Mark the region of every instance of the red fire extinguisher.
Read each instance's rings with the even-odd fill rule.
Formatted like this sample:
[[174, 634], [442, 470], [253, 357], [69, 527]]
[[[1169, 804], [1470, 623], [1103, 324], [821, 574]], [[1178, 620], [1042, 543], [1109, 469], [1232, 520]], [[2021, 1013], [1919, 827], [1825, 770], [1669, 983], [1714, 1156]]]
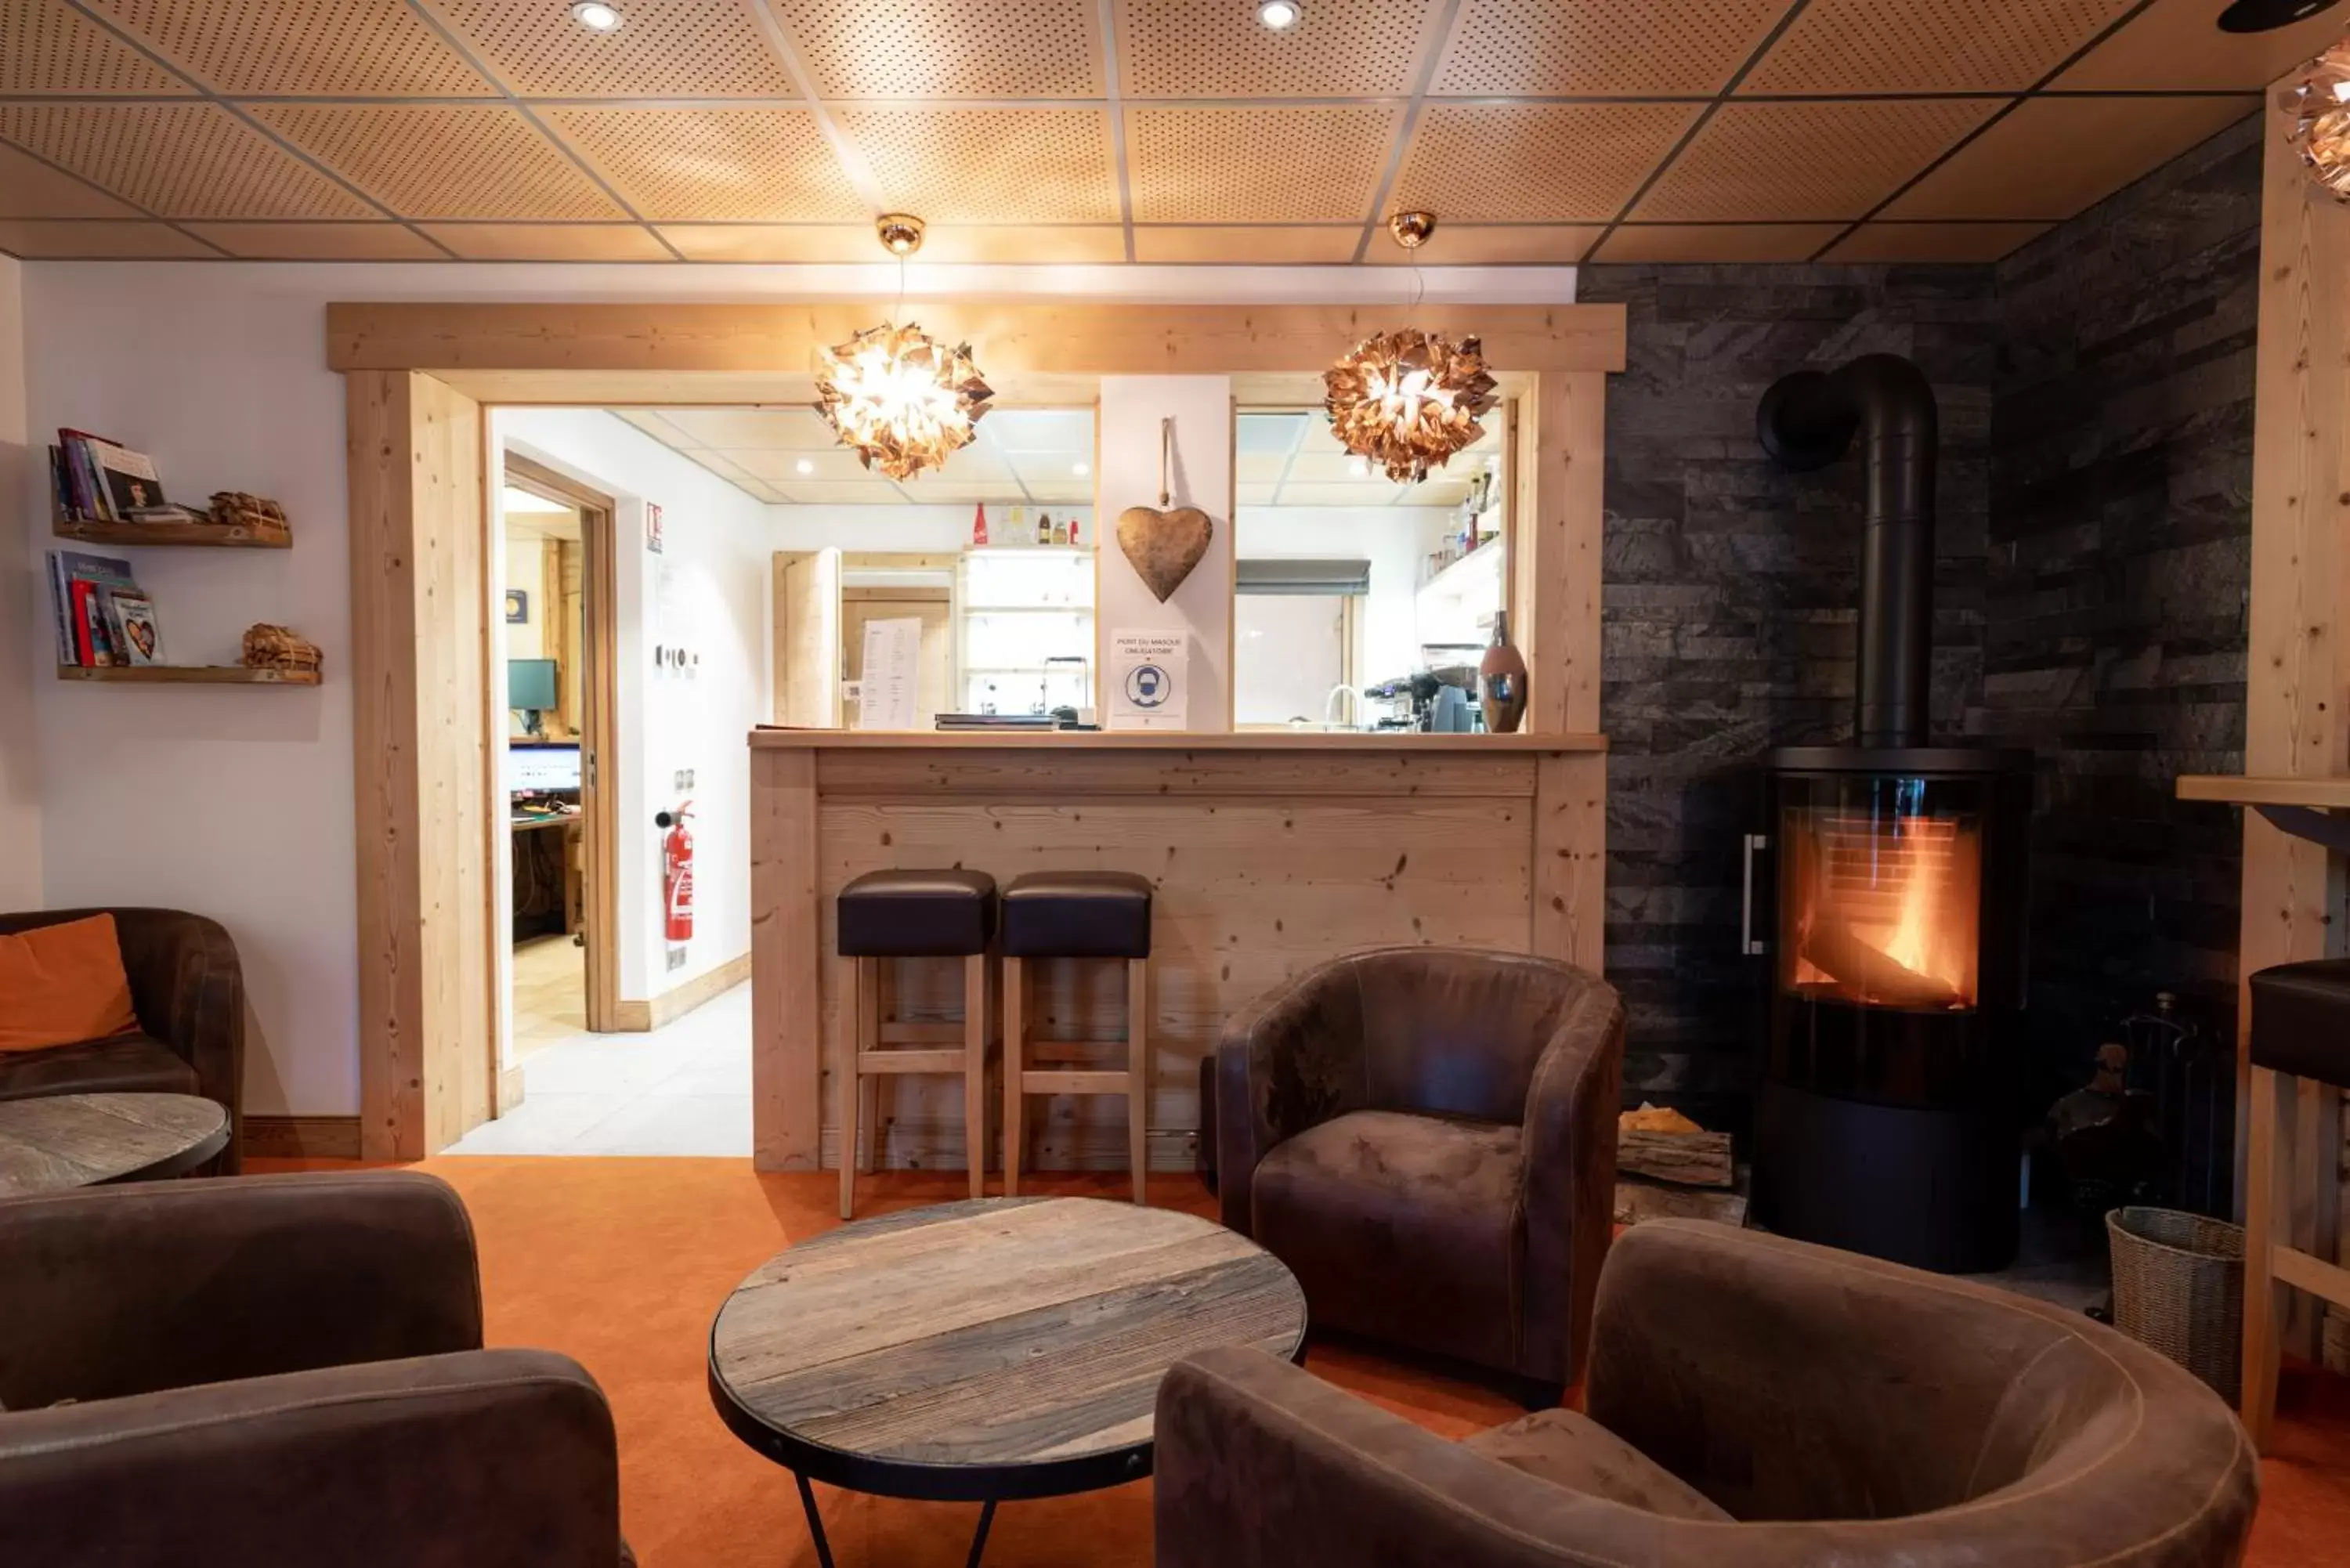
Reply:
[[657, 824], [669, 829], [663, 840], [663, 883], [666, 939], [673, 942], [682, 942], [691, 939], [693, 925], [692, 837], [685, 824], [691, 814], [691, 800], [681, 803], [676, 811], [658, 814]]

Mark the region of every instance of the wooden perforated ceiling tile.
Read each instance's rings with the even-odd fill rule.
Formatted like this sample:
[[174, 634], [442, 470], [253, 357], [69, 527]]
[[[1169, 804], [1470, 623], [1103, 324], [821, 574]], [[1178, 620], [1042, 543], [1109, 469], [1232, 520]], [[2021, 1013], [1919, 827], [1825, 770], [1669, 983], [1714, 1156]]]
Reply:
[[1543, 265], [1575, 264], [1605, 231], [1598, 224], [1474, 224], [1440, 222], [1436, 232], [1417, 253], [1405, 251], [1383, 233], [1375, 234], [1363, 259], [1374, 265]]
[[151, 62], [94, 22], [57, 0], [0, 0], [0, 92], [15, 94], [175, 94], [191, 92], [190, 86]]
[[1745, 223], [1740, 224], [1679, 224], [1621, 225], [1612, 232], [1591, 258], [1599, 263], [1781, 263], [1805, 261], [1842, 232], [1839, 224]]
[[1987, 263], [2000, 260], [2052, 226], [2044, 223], [1874, 223], [1861, 225], [1821, 258], [1835, 263], [1905, 262]]
[[36, 105], [0, 104], [0, 136], [143, 207], [169, 217], [266, 218], [364, 218], [377, 215], [369, 207], [219, 108], [209, 105]]
[[1278, 31], [1259, 23], [1253, 0], [1203, 4], [1199, 0], [1117, 0], [1117, 20], [1121, 91], [1129, 98], [1391, 96], [1409, 93], [1442, 9], [1434, 0], [1302, 0], [1296, 22]]
[[1900, 219], [1972, 218], [2067, 218], [2121, 185], [2152, 170], [2261, 107], [2258, 97], [2241, 97], [2034, 99], [2024, 102], [1889, 205], [1883, 216]]
[[2338, 7], [2329, 6], [2290, 26], [2255, 34], [2228, 34], [2212, 27], [2212, 0], [2158, 0], [2131, 19], [2051, 84], [2058, 90], [2236, 89], [2258, 90], [2328, 47], [2343, 35], [2346, 16]]
[[222, 93], [236, 95], [484, 96], [494, 90], [404, 0], [90, 0], [91, 5], [173, 63]]
[[135, 218], [133, 210], [69, 174], [51, 167], [16, 149], [0, 146], [0, 218]]
[[446, 253], [420, 234], [400, 223], [223, 223], [190, 224], [191, 233], [240, 258], [278, 260], [351, 260], [432, 261], [446, 259]]
[[916, 109], [854, 108], [838, 111], [838, 121], [869, 168], [886, 205], [943, 223], [1114, 222], [1119, 216], [1107, 112], [1097, 109]]
[[1886, 4], [1884, 0], [1813, 0], [1740, 89], [1748, 93], [1877, 93], [2021, 89], [2033, 84], [2130, 9], [2136, 0], [1934, 0], [1929, 4]]
[[1398, 209], [1428, 209], [1451, 221], [1606, 221], [1613, 218], [1700, 111], [1696, 104], [1430, 104], [1422, 112], [1391, 204]]
[[808, 110], [761, 109], [626, 109], [548, 107], [541, 111], [551, 127], [586, 158], [639, 213], [650, 218], [712, 221], [851, 221], [869, 216]]
[[1728, 104], [1708, 121], [1629, 215], [1644, 221], [1820, 221], [1858, 217], [1949, 149], [1997, 109], [2001, 100], [1986, 99]]
[[574, 22], [562, 0], [418, 0], [442, 18], [513, 91], [526, 97], [791, 97], [794, 88], [753, 10], [761, 0], [615, 0], [623, 23], [610, 33], [593, 33]]
[[1096, 0], [770, 0], [822, 95], [827, 98], [1097, 98], [1105, 94]]
[[271, 104], [255, 107], [258, 118], [402, 217], [588, 220], [627, 216], [588, 177], [514, 109], [484, 106]]
[[1359, 221], [1367, 218], [1402, 110], [1388, 105], [1242, 108], [1139, 108], [1128, 110], [1128, 150], [1134, 216], [1138, 222], [1184, 223]]
[[0, 220], [0, 251], [28, 259], [203, 259], [217, 257], [217, 251], [159, 222], [50, 222]]
[[662, 262], [674, 258], [648, 230], [634, 224], [489, 223], [435, 223], [421, 225], [433, 239], [463, 259], [499, 261]]
[[1721, 89], [1787, 9], [1789, 0], [1463, 0], [1431, 90], [1446, 96], [1711, 94]]

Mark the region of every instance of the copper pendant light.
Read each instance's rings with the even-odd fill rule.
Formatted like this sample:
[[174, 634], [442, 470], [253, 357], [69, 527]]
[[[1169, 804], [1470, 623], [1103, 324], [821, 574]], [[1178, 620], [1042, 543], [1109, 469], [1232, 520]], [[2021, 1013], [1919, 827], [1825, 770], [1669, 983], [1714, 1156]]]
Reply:
[[[857, 452], [863, 465], [902, 482], [943, 463], [954, 452], [970, 443], [993, 394], [972, 358], [969, 344], [949, 348], [920, 331], [917, 323], [892, 320], [855, 335], [848, 342], [822, 350], [816, 407], [843, 442]], [[887, 214], [876, 225], [882, 243], [901, 263], [900, 305], [904, 258], [920, 247], [924, 234], [921, 220], [904, 214]]]
[[[1495, 382], [1486, 369], [1479, 339], [1470, 336], [1455, 341], [1410, 327], [1367, 337], [1325, 373], [1326, 406], [1336, 436], [1347, 451], [1380, 465], [1396, 483], [1416, 483], [1483, 435], [1480, 419], [1495, 406]], [[1388, 225], [1397, 244], [1414, 251], [1432, 234], [1437, 220], [1431, 213], [1411, 212], [1392, 215]]]
[[2350, 39], [2345, 39], [2317, 57], [2293, 84], [2279, 91], [2278, 106], [2293, 118], [2288, 135], [2317, 183], [2339, 200], [2350, 201]]

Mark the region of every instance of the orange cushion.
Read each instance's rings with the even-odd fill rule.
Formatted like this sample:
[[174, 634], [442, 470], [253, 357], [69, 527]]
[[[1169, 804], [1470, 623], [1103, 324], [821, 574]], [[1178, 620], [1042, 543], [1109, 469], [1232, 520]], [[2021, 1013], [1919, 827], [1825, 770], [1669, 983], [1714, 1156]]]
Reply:
[[139, 1028], [112, 915], [105, 914], [0, 936], [0, 1052], [34, 1050], [102, 1039]]

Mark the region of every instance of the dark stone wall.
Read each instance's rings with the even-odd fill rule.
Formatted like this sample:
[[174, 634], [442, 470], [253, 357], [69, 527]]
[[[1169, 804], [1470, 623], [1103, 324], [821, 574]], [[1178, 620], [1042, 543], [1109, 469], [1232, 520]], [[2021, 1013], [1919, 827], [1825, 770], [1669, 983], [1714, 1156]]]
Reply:
[[1799, 477], [1777, 472], [1755, 443], [1754, 408], [1768, 384], [1787, 372], [1884, 350], [1916, 358], [1937, 386], [1943, 441], [1937, 542], [1936, 720], [1945, 734], [1963, 731], [1980, 702], [1994, 349], [1992, 279], [1985, 267], [1646, 266], [1586, 267], [1578, 297], [1627, 304], [1629, 322], [1628, 369], [1609, 381], [1601, 724], [1610, 737], [1607, 967], [1630, 1010], [1627, 1095], [1668, 1096], [1714, 1125], [1743, 1125], [1762, 995], [1759, 962], [1739, 954], [1741, 837], [1761, 825], [1762, 755], [1774, 745], [1835, 742], [1851, 738], [1861, 495], [1853, 463]]
[[2248, 122], [2130, 187], [1994, 266], [1592, 266], [1581, 274], [1580, 298], [1627, 306], [1630, 363], [1609, 389], [1602, 724], [1611, 737], [1607, 967], [1631, 1009], [1627, 1096], [1667, 1097], [1720, 1126], [1743, 1126], [1763, 995], [1760, 962], [1739, 954], [1741, 836], [1761, 826], [1761, 757], [1771, 746], [1849, 740], [1861, 499], [1852, 463], [1798, 477], [1773, 470], [1753, 438], [1755, 401], [1777, 376], [1883, 349], [1909, 355], [1934, 381], [1940, 404], [1935, 716], [1939, 734], [2033, 746], [2039, 756], [2030, 1031], [2034, 1104], [2071, 1083], [2109, 1023], [2166, 987], [2179, 990], [2216, 1030], [2231, 1030], [2239, 832], [2227, 807], [2180, 807], [2168, 797], [2174, 774], [2239, 767], [2242, 732], [2259, 175], [2256, 129]]
[[2076, 1083], [2117, 1012], [2149, 1005], [2156, 990], [2169, 989], [2221, 1040], [2233, 1039], [2241, 829], [2231, 808], [2175, 802], [2170, 784], [2177, 774], [2240, 772], [2244, 732], [2261, 174], [2260, 120], [2254, 116], [2021, 250], [1996, 267], [2000, 342], [1993, 404], [1991, 550], [1986, 586], [1983, 699], [1987, 729], [2040, 754], [2033, 853], [2034, 931], [2029, 1037], [2043, 1072]]

